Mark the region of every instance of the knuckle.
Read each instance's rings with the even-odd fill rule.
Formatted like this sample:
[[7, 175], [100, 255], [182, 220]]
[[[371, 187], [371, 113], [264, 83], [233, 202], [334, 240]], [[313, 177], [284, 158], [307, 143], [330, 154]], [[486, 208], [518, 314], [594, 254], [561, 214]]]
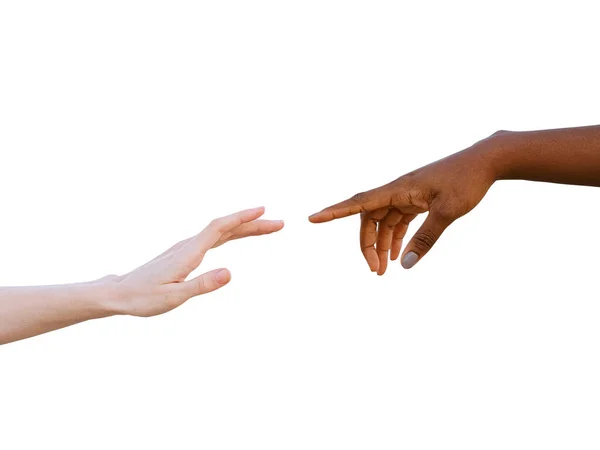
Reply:
[[197, 292], [201, 293], [205, 292], [207, 288], [205, 278], [204, 276], [201, 276], [197, 278], [196, 285], [195, 287]]
[[220, 230], [223, 225], [223, 219], [221, 218], [217, 218], [219, 219], [214, 219], [210, 222], [209, 227], [212, 229], [216, 230]]
[[364, 192], [360, 192], [358, 193], [353, 195], [350, 199], [352, 201], [356, 203], [361, 203], [365, 201], [366, 199], [367, 194]]
[[415, 234], [412, 241], [415, 247], [419, 250], [426, 251], [430, 249], [435, 243], [437, 239], [437, 237], [433, 232], [426, 230], [420, 231]]
[[371, 253], [375, 250], [375, 246], [373, 245], [367, 245], [365, 246], [361, 246], [361, 251], [363, 255], [366, 255]]
[[185, 239], [180, 241], [173, 246], [173, 250], [178, 250], [185, 246], [188, 241], [188, 239]]
[[391, 247], [391, 243], [386, 242], [377, 245], [377, 250], [379, 253], [383, 252], [387, 252], [389, 251]]

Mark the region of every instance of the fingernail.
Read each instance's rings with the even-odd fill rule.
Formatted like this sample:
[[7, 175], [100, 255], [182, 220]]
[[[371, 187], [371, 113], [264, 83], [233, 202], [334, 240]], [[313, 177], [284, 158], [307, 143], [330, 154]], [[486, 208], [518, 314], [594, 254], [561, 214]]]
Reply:
[[223, 270], [218, 271], [216, 275], [216, 279], [218, 283], [223, 284], [224, 284], [229, 281], [230, 277], [229, 271], [225, 269], [221, 269]]
[[407, 253], [402, 260], [401, 264], [405, 269], [409, 269], [413, 267], [417, 262], [419, 258], [419, 257], [416, 253], [411, 251], [411, 252]]

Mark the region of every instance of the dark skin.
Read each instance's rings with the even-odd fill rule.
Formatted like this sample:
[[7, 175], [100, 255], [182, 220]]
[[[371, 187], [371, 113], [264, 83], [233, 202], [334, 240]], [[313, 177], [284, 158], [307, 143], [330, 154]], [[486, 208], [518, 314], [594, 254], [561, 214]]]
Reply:
[[357, 214], [361, 216], [360, 243], [362, 252], [371, 270], [381, 275], [385, 273], [389, 260], [396, 260], [400, 255], [402, 244], [410, 223], [418, 214], [428, 212], [427, 219], [405, 247], [401, 261], [404, 268], [411, 268], [427, 254], [448, 226], [472, 210], [482, 199], [495, 181], [515, 179], [590, 186], [600, 186], [600, 125], [575, 128], [521, 132], [499, 131], [464, 150], [416, 170], [380, 187], [355, 195], [349, 199], [329, 207], [309, 217], [312, 223], [321, 223]]

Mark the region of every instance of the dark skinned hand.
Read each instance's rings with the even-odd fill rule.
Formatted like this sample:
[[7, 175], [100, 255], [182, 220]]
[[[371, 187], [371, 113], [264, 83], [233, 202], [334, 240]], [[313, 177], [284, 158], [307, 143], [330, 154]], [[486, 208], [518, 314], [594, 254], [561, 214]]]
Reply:
[[479, 203], [495, 180], [491, 162], [485, 150], [501, 131], [467, 149], [404, 175], [392, 182], [371, 190], [357, 194], [347, 200], [329, 207], [309, 217], [312, 223], [322, 223], [360, 213], [360, 247], [371, 271], [383, 276], [387, 268], [388, 259], [395, 260], [399, 257], [403, 241], [411, 221], [419, 214], [428, 212], [427, 217], [420, 229], [414, 235], [404, 250], [402, 260], [402, 267], [411, 268], [430, 250], [447, 227], [457, 219], [470, 211]]

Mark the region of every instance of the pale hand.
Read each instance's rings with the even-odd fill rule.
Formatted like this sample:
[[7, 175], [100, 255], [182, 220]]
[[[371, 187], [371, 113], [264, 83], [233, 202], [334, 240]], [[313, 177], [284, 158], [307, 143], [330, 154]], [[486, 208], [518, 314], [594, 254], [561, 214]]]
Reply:
[[281, 230], [284, 225], [282, 221], [256, 220], [265, 213], [263, 207], [243, 211], [224, 217], [213, 220], [205, 229], [195, 236], [178, 243], [146, 264], [123, 276], [112, 276], [111, 279], [117, 287], [119, 308], [122, 314], [147, 317], [164, 313], [178, 307], [192, 297], [208, 293], [225, 285], [231, 280], [231, 273], [226, 269], [219, 269], [208, 272], [186, 281], [190, 273], [200, 265], [206, 252], [234, 239], [267, 234]]

